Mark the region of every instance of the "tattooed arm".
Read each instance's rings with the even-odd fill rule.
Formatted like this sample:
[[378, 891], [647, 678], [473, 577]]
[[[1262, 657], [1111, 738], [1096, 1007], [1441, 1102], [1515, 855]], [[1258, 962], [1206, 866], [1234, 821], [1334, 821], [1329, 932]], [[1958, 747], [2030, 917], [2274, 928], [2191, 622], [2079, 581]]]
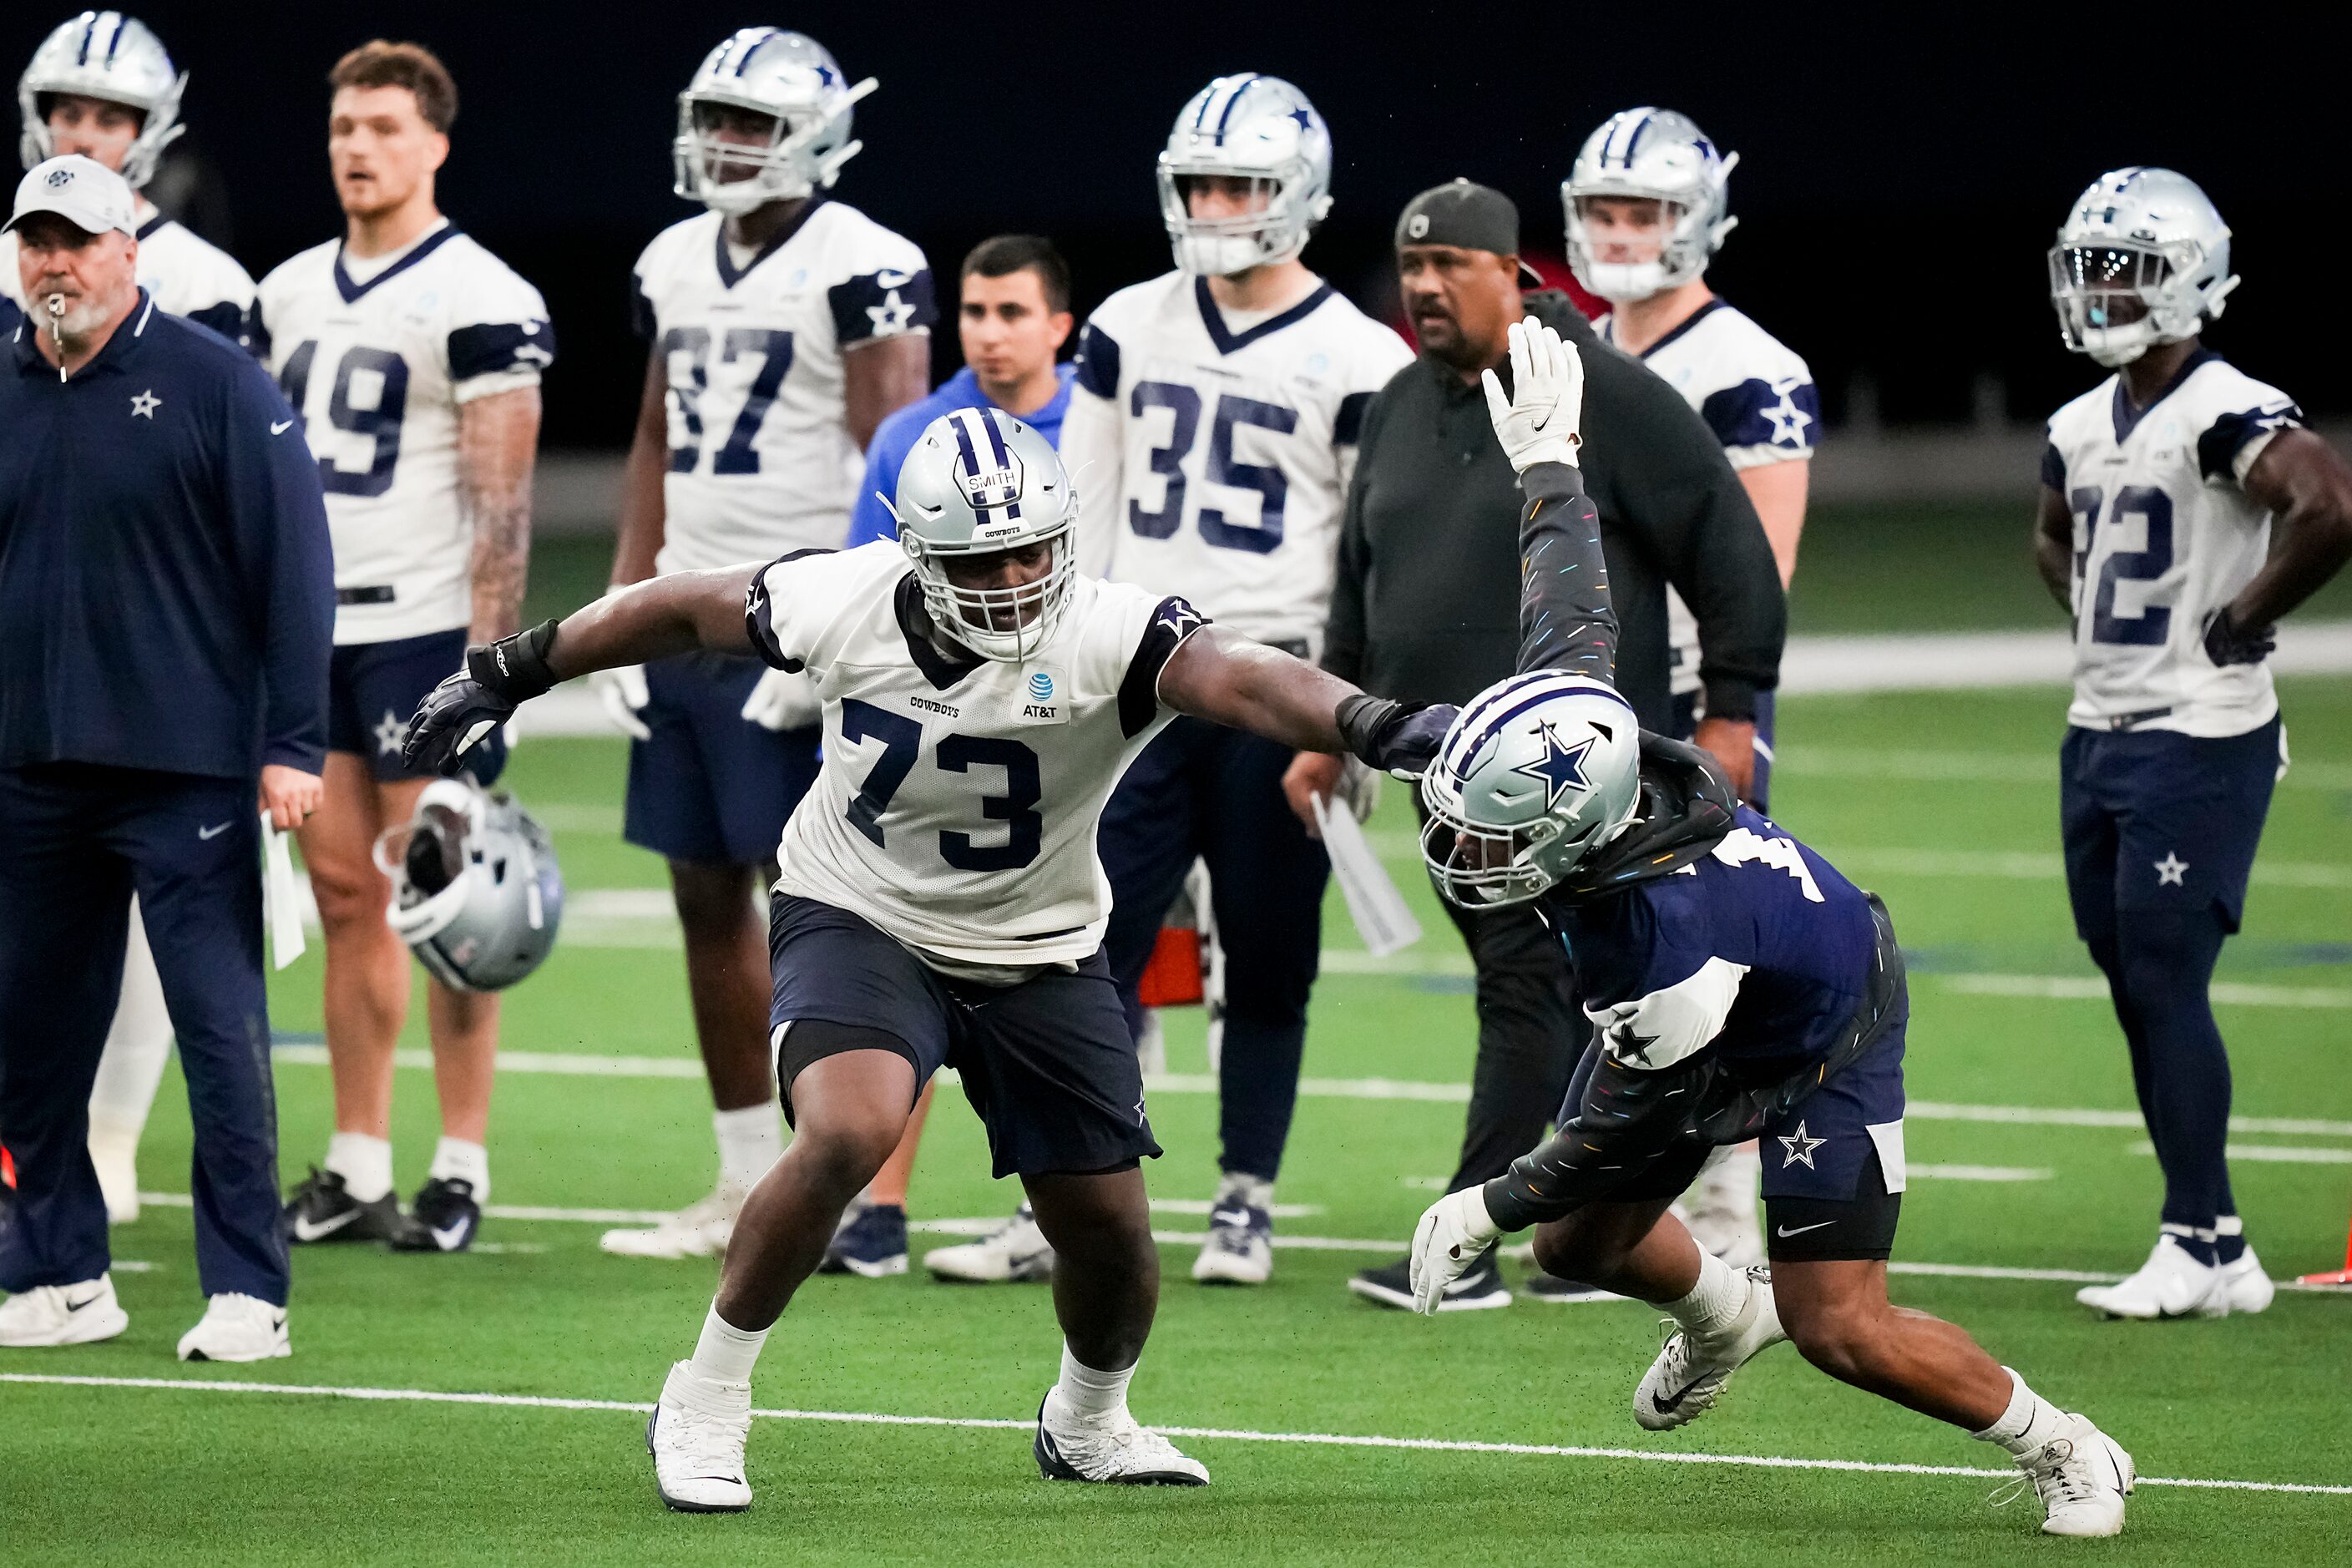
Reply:
[[531, 385], [494, 393], [462, 403], [457, 411], [460, 505], [472, 526], [470, 643], [491, 642], [518, 631], [527, 574], [530, 529], [531, 485], [541, 413], [541, 389]]

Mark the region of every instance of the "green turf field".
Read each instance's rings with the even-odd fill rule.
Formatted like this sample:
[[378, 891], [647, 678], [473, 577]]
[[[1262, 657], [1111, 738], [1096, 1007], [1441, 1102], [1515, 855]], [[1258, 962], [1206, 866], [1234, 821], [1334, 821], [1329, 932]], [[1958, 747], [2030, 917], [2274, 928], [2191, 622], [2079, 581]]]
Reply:
[[[1463, 1108], [1446, 1087], [1370, 1099], [1363, 1079], [1459, 1087], [1471, 1066], [1471, 1009], [1459, 947], [1411, 867], [1405, 802], [1392, 790], [1374, 829], [1430, 933], [1385, 972], [1365, 961], [1335, 894], [1284, 1202], [1280, 1236], [1342, 1244], [1283, 1249], [1270, 1287], [1214, 1292], [1184, 1278], [1213, 1176], [1213, 1098], [1181, 1079], [1151, 1100], [1167, 1157], [1149, 1172], [1171, 1239], [1161, 1316], [1133, 1397], [1145, 1420], [1228, 1434], [1184, 1439], [1215, 1473], [1209, 1491], [1113, 1495], [1038, 1480], [1024, 1425], [1054, 1373], [1056, 1341], [1044, 1289], [815, 1279], [771, 1338], [754, 1389], [759, 1407], [827, 1415], [759, 1422], [751, 1450], [755, 1510], [730, 1521], [668, 1516], [655, 1500], [635, 1409], [510, 1401], [648, 1402], [698, 1329], [714, 1268], [603, 1257], [592, 1220], [492, 1218], [477, 1254], [442, 1259], [329, 1247], [298, 1252], [292, 1359], [249, 1369], [183, 1367], [172, 1347], [198, 1310], [186, 1210], [157, 1205], [115, 1238], [131, 1332], [99, 1347], [7, 1353], [0, 1373], [159, 1380], [152, 1386], [0, 1384], [0, 1556], [11, 1563], [711, 1562], [1215, 1563], [1970, 1562], [2116, 1553], [2035, 1537], [2032, 1500], [1993, 1510], [1994, 1477], [1765, 1467], [1763, 1458], [1987, 1468], [1997, 1452], [1819, 1377], [1785, 1349], [1762, 1359], [1704, 1424], [1667, 1437], [1640, 1433], [1626, 1403], [1656, 1343], [1654, 1312], [1635, 1305], [1513, 1308], [1430, 1321], [1370, 1308], [1341, 1289], [1349, 1270], [1388, 1258], [1453, 1163]], [[2124, 1111], [2132, 1104], [2119, 1035], [2067, 925], [2055, 852], [2056, 691], [1790, 700], [1782, 711], [1781, 817], [1886, 897], [1915, 962], [1908, 1194], [1898, 1264], [2125, 1272], [2151, 1240], [2158, 1171], [2128, 1119], [1963, 1120], [1958, 1107]], [[576, 901], [562, 946], [509, 1004], [512, 1052], [639, 1058], [624, 1077], [512, 1070], [501, 1079], [493, 1134], [497, 1205], [569, 1210], [669, 1208], [706, 1191], [713, 1155], [672, 928], [625, 891], [662, 887], [659, 863], [618, 839], [619, 742], [541, 740], [518, 752], [510, 781], [555, 826]], [[2336, 1264], [2352, 1201], [2352, 684], [2283, 682], [2299, 765], [2277, 796], [2244, 934], [2225, 955], [2223, 1021], [2238, 1061], [2237, 1187], [2253, 1241], [2281, 1276]], [[2062, 1281], [1926, 1273], [1896, 1279], [1898, 1300], [1959, 1319], [2054, 1398], [2090, 1412], [2135, 1452], [2145, 1478], [2352, 1484], [2352, 1299], [2288, 1293], [2263, 1318], [2148, 1326], [2095, 1323]], [[2352, 1530], [2352, 1496], [2142, 1485], [2122, 1551], [2142, 1563], [2336, 1562]], [[328, 1107], [313, 956], [275, 981], [282, 1140], [289, 1180], [324, 1149]], [[914, 1191], [919, 1221], [995, 1216], [1013, 1194], [988, 1179], [979, 1125], [951, 1091], [941, 1096]], [[402, 1071], [396, 1141], [403, 1189], [421, 1181], [436, 1129], [428, 1072]], [[142, 1161], [149, 1190], [186, 1191], [187, 1120], [168, 1081]], [[1196, 1014], [1171, 1026], [1172, 1068], [1205, 1071]], [[503, 1403], [354, 1400], [335, 1389], [499, 1395]], [[1437, 1448], [1309, 1442], [1308, 1435], [1436, 1441]], [[205, 1392], [246, 1381], [314, 1391]]]

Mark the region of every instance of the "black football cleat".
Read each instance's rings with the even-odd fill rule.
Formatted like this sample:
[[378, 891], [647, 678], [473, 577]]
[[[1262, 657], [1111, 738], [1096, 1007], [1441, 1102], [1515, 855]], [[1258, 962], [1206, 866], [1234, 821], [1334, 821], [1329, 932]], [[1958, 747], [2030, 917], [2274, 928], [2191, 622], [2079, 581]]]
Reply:
[[404, 1223], [394, 1196], [389, 1192], [374, 1202], [363, 1203], [350, 1195], [341, 1174], [312, 1166], [308, 1176], [294, 1191], [284, 1207], [290, 1242], [299, 1245], [391, 1239]]
[[388, 1241], [394, 1251], [457, 1253], [468, 1249], [476, 1237], [481, 1218], [481, 1207], [474, 1197], [472, 1182], [460, 1178], [432, 1178], [420, 1188], [404, 1222]]

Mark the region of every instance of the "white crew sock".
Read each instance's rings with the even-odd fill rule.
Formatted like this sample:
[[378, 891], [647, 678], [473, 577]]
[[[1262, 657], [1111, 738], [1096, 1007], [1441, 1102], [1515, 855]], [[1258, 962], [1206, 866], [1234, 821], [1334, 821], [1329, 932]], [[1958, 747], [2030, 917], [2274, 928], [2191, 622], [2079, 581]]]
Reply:
[[1275, 1191], [1273, 1183], [1247, 1173], [1234, 1171], [1223, 1173], [1213, 1206], [1221, 1207], [1231, 1202], [1271, 1211]]
[[1658, 1304], [1677, 1324], [1695, 1338], [1715, 1335], [1735, 1324], [1748, 1302], [1751, 1283], [1745, 1272], [1735, 1270], [1702, 1248], [1698, 1280], [1691, 1291], [1679, 1299]]
[[785, 1145], [780, 1100], [771, 1100], [760, 1104], [731, 1110], [714, 1111], [713, 1121], [719, 1158], [719, 1184], [748, 1193], [780, 1158]]
[[1062, 1352], [1060, 1376], [1055, 1387], [1066, 1413], [1080, 1420], [1099, 1420], [1125, 1408], [1127, 1389], [1136, 1372], [1135, 1364], [1118, 1372], [1103, 1372], [1087, 1367], [1076, 1358], [1066, 1343]]
[[391, 1191], [393, 1183], [392, 1147], [388, 1140], [338, 1131], [331, 1135], [323, 1168], [341, 1176], [350, 1195], [361, 1203], [371, 1203], [380, 1200]]
[[1973, 1437], [1997, 1444], [2013, 1455], [2021, 1457], [2039, 1449], [2063, 1434], [2070, 1424], [2070, 1416], [2032, 1391], [2013, 1369], [2004, 1368], [2012, 1383], [2011, 1397], [2003, 1414], [1991, 1426], [1970, 1434]]
[[697, 1375], [722, 1383], [747, 1384], [768, 1333], [768, 1330], [744, 1331], [729, 1324], [720, 1315], [714, 1300], [689, 1366]]
[[428, 1173], [432, 1179], [466, 1181], [471, 1184], [473, 1199], [478, 1203], [488, 1203], [490, 1181], [487, 1149], [481, 1144], [445, 1136], [439, 1139]]

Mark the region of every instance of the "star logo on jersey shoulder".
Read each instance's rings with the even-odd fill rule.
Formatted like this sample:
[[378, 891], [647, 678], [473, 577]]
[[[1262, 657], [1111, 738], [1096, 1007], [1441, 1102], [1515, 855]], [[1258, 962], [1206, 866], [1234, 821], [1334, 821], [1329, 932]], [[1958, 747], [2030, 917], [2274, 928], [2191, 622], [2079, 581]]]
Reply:
[[1659, 1036], [1642, 1036], [1636, 1033], [1632, 1020], [1628, 1020], [1611, 1028], [1606, 1037], [1612, 1054], [1621, 1062], [1631, 1067], [1648, 1068], [1647, 1051], [1658, 1042]]
[[1784, 1149], [1783, 1170], [1796, 1163], [1802, 1163], [1809, 1169], [1817, 1169], [1813, 1157], [1813, 1152], [1825, 1143], [1828, 1140], [1809, 1136], [1805, 1122], [1801, 1121], [1793, 1134], [1778, 1138]]
[[152, 422], [155, 409], [159, 407], [162, 400], [154, 395], [151, 388], [142, 391], [131, 398], [131, 412], [133, 416], [146, 418]]
[[1180, 640], [1200, 626], [1209, 624], [1208, 618], [1181, 597], [1172, 596], [1162, 603], [1157, 622], [1171, 637]]
[[2185, 886], [2185, 873], [2189, 868], [2189, 864], [2179, 859], [2176, 854], [2168, 851], [2164, 859], [2152, 863], [2158, 878], [2158, 886]]
[[1554, 810], [1571, 790], [1583, 791], [1591, 789], [1591, 782], [1581, 764], [1595, 742], [1591, 737], [1572, 745], [1562, 743], [1552, 722], [1544, 722], [1540, 727], [1545, 751], [1539, 758], [1515, 766], [1509, 771], [1530, 778], [1546, 787], [1545, 810]]
[[895, 288], [887, 294], [882, 304], [866, 309], [876, 337], [897, 335], [908, 331], [915, 307], [903, 300]]
[[379, 747], [379, 753], [384, 755], [399, 755], [405, 732], [405, 725], [392, 710], [386, 709], [383, 719], [373, 730]]
[[1771, 425], [1770, 443], [1777, 446], [1801, 447], [1805, 444], [1804, 430], [1815, 421], [1793, 403], [1793, 393], [1804, 383], [1797, 377], [1773, 383], [1772, 391], [1778, 395], [1778, 403], [1762, 409], [1763, 417]]

